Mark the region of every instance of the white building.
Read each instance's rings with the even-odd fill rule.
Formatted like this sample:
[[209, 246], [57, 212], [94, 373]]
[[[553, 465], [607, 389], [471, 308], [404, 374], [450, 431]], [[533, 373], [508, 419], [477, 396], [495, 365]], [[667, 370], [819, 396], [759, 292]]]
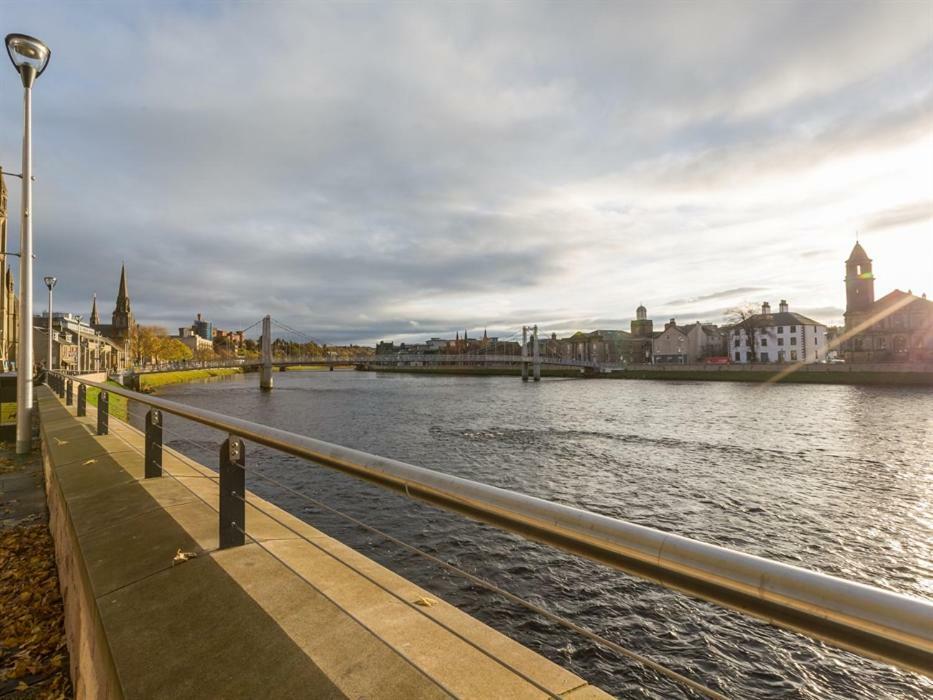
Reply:
[[799, 314], [789, 312], [787, 301], [781, 300], [778, 313], [772, 314], [769, 302], [762, 303], [762, 311], [733, 326], [729, 331], [728, 348], [732, 363], [791, 363], [795, 362], [812, 363], [827, 359], [826, 326], [814, 320]]

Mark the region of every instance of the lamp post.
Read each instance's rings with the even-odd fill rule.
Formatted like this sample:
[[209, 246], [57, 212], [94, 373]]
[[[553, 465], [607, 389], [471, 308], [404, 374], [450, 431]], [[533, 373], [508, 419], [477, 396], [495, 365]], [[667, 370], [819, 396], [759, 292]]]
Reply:
[[5, 39], [7, 52], [14, 67], [20, 75], [24, 89], [24, 128], [22, 162], [22, 203], [20, 262], [20, 334], [17, 352], [17, 414], [16, 447], [17, 455], [30, 452], [32, 442], [33, 370], [32, 324], [33, 320], [32, 289], [32, 222], [31, 103], [32, 87], [36, 79], [47, 67], [51, 52], [45, 44], [37, 39], [23, 34], [8, 34]]
[[56, 278], [52, 276], [46, 276], [43, 278], [48, 290], [48, 344], [47, 367], [47, 371], [53, 370], [53, 340], [52, 291], [57, 282]]
[[80, 314], [76, 314], [77, 324], [77, 350], [76, 373], [79, 376], [81, 372], [81, 324], [83, 316]]

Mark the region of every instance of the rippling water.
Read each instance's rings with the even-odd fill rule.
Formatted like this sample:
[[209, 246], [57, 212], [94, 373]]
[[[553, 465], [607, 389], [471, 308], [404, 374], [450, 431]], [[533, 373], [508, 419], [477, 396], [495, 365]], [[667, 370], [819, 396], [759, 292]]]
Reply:
[[[163, 389], [165, 397], [747, 552], [917, 596], [933, 597], [933, 393], [930, 389], [686, 382], [544, 380], [539, 385], [502, 377], [446, 377], [348, 372], [275, 373], [276, 390], [261, 394], [256, 375]], [[933, 685], [928, 679], [885, 666], [479, 524], [420, 505], [329, 470], [255, 446], [247, 446], [248, 465], [271, 476], [731, 696], [778, 698], [892, 698], [930, 696]], [[288, 493], [253, 478], [248, 487], [607, 690], [623, 697], [690, 697], [684, 690], [556, 625], [417, 558]], [[169, 417], [166, 443], [214, 467], [220, 434]]]

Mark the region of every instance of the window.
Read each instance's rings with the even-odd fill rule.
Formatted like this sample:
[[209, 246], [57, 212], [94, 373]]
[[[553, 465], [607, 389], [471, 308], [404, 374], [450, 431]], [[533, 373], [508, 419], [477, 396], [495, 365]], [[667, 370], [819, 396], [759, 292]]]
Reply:
[[764, 362], [769, 362], [769, 353], [767, 352], [762, 352], [760, 356], [761, 361]]
[[768, 343], [768, 342], [767, 338], [762, 338], [761, 341], [761, 346], [763, 347], [767, 347]]
[[794, 325], [793, 325], [791, 326], [790, 327], [790, 333], [796, 333], [797, 329], [798, 328]]
[[791, 350], [790, 353], [790, 357], [791, 361], [797, 361], [797, 351], [795, 350]]
[[784, 344], [784, 338], [778, 338], [777, 341], [777, 345], [779, 346], [783, 346]]
[[752, 344], [751, 345], [751, 340], [750, 338], [746, 338], [746, 347], [750, 348]]
[[783, 333], [783, 326], [778, 326], [777, 329], [777, 333]]
[[736, 351], [738, 352], [735, 352], [735, 360], [736, 362], [740, 362], [741, 361], [740, 352]]
[[739, 346], [740, 348], [740, 340], [739, 338], [735, 338], [734, 343], [734, 347], [738, 348]]
[[797, 338], [795, 337], [791, 337], [790, 340], [790, 344], [793, 345], [797, 345]]

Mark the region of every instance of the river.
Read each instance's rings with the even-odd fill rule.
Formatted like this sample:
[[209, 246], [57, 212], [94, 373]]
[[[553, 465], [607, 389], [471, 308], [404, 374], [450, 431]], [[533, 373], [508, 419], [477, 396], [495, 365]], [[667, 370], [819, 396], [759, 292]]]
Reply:
[[[259, 392], [257, 375], [163, 388], [164, 397], [769, 558], [916, 596], [933, 596], [933, 389], [848, 386], [555, 379], [525, 384], [513, 377], [450, 377], [339, 371], [275, 373], [275, 391]], [[733, 697], [790, 698], [901, 698], [931, 696], [932, 682], [588, 562], [405, 499], [315, 465], [248, 444], [248, 465], [282, 482]], [[628, 697], [667, 698], [691, 696], [656, 674], [429, 563], [289, 493], [251, 477], [248, 487], [613, 694]], [[222, 434], [168, 417], [166, 443], [214, 467]]]

